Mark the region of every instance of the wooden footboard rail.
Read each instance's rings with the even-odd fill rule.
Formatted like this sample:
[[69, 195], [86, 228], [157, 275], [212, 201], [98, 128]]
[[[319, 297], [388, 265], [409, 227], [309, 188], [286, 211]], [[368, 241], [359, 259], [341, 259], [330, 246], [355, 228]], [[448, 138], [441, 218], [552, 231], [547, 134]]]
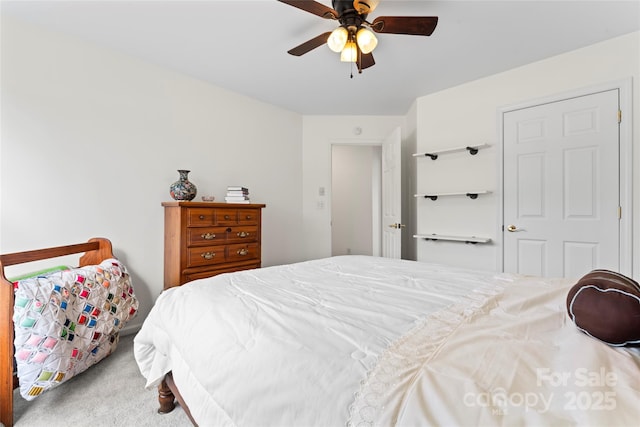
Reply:
[[13, 426], [13, 391], [18, 385], [17, 375], [14, 371], [14, 332], [12, 320], [13, 316], [14, 298], [13, 284], [6, 279], [4, 268], [8, 266], [69, 255], [85, 252], [79, 261], [79, 266], [99, 264], [103, 260], [114, 257], [111, 242], [104, 238], [92, 238], [88, 242], [78, 244], [0, 255], [0, 423], [7, 427]]

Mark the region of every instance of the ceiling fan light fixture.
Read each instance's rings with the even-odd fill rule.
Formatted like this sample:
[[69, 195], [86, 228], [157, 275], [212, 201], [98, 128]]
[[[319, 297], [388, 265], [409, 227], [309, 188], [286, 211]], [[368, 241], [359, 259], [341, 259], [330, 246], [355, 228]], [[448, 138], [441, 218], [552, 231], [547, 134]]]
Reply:
[[344, 48], [347, 42], [349, 35], [347, 29], [341, 26], [333, 31], [327, 40], [327, 44], [330, 49], [336, 53], [341, 52]]
[[369, 30], [365, 28], [358, 29], [356, 36], [357, 44], [361, 51], [365, 54], [371, 53], [377, 45], [378, 41], [374, 34]]
[[358, 50], [355, 42], [349, 40], [345, 45], [343, 50], [342, 50], [340, 58], [341, 62], [349, 62], [356, 63], [357, 59]]
[[363, 14], [367, 14], [372, 12], [377, 6], [379, 2], [379, 0], [354, 0], [354, 9], [358, 11], [358, 13]]
[[[333, 31], [327, 31], [289, 50], [288, 53], [295, 56], [301, 56], [326, 43], [333, 52], [340, 53], [340, 61], [356, 63], [359, 73], [376, 64], [372, 52], [376, 47], [378, 42], [376, 34], [380, 33], [425, 36], [431, 36], [438, 23], [438, 16], [378, 16], [371, 22], [367, 21], [367, 17], [379, 4], [381, 0], [331, 0], [332, 7], [327, 6], [317, 0], [277, 0], [283, 3], [325, 19], [329, 19], [340, 22]], [[355, 67], [351, 66], [352, 72]]]

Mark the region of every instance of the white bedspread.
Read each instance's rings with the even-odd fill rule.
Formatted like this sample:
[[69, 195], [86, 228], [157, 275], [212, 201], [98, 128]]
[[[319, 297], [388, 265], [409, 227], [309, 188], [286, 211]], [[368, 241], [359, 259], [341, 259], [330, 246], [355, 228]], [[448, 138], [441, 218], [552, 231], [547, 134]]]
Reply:
[[156, 386], [169, 370], [199, 425], [210, 426], [471, 425], [622, 425], [636, 425], [640, 411], [640, 357], [626, 349], [612, 348], [582, 334], [568, 320], [563, 301], [572, 282], [565, 280], [545, 280], [459, 269], [423, 263], [358, 256], [345, 256], [217, 276], [163, 292], [135, 339], [135, 357], [149, 387]]

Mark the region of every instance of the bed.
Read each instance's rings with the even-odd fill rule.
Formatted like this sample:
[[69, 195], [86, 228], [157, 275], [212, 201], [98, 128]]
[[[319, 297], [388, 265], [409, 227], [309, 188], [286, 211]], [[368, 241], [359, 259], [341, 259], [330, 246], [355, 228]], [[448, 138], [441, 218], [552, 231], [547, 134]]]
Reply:
[[[138, 303], [130, 283], [126, 269], [113, 255], [111, 242], [104, 238], [94, 238], [82, 243], [0, 255], [0, 371], [0, 423], [7, 427], [13, 426], [13, 390], [19, 388], [24, 399], [31, 400], [47, 390], [59, 385], [88, 368], [110, 354], [116, 348], [119, 330], [137, 313]], [[21, 279], [7, 280], [5, 267], [81, 253], [78, 266], [57, 266], [24, 275]]]
[[578, 329], [567, 312], [567, 295], [577, 284], [577, 280], [540, 278], [454, 268], [419, 262], [350, 255], [244, 271], [198, 280], [162, 292], [134, 340], [134, 354], [148, 389], [159, 388], [160, 412], [172, 410], [175, 397], [196, 426], [299, 426], [550, 425], [637, 425], [640, 414], [640, 353], [626, 342], [611, 345]]

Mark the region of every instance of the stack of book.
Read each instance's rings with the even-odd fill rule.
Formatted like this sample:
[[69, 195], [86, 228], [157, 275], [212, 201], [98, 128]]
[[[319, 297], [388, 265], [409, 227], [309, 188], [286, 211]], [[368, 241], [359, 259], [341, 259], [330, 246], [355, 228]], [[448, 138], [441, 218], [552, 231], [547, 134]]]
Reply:
[[239, 186], [228, 186], [226, 195], [225, 200], [228, 203], [250, 203], [249, 192], [247, 188]]

